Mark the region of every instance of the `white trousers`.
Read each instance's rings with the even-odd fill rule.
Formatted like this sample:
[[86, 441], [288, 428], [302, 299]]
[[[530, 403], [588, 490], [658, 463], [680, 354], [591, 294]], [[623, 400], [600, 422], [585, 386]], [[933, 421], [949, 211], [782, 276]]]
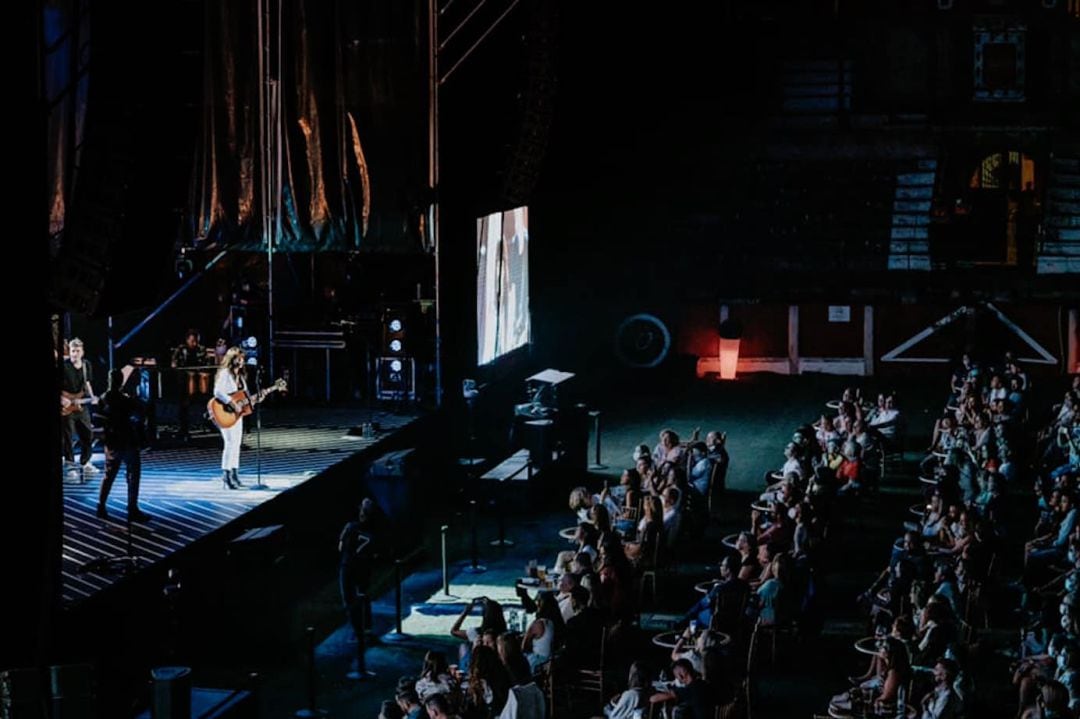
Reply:
[[243, 434], [243, 419], [241, 416], [232, 427], [220, 429], [224, 442], [221, 464], [222, 470], [238, 469], [240, 452]]

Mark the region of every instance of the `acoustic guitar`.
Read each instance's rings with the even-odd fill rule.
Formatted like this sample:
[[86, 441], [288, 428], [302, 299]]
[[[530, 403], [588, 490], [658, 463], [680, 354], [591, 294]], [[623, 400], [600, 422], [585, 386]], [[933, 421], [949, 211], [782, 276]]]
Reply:
[[215, 398], [211, 398], [207, 405], [208, 414], [212, 422], [220, 429], [227, 429], [235, 425], [240, 418], [251, 414], [255, 404], [261, 402], [270, 394], [277, 391], [287, 391], [287, 382], [283, 379], [278, 379], [274, 384], [253, 395], [241, 390], [230, 395], [232, 408]]
[[87, 396], [84, 391], [74, 393], [61, 390], [60, 411], [61, 416], [65, 417], [83, 411], [83, 406], [87, 404], [92, 404], [97, 402], [98, 398], [94, 396]]

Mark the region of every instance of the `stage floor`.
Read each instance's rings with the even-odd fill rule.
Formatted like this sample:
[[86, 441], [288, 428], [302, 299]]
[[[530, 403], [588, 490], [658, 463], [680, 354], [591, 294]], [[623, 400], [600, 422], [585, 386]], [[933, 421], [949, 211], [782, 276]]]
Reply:
[[[372, 449], [422, 416], [417, 412], [390, 412], [360, 408], [280, 409], [264, 415], [262, 431], [257, 436], [253, 422], [248, 422], [241, 458], [240, 479], [247, 487], [235, 491], [224, 488], [220, 479], [221, 438], [208, 437], [181, 447], [144, 451], [139, 506], [154, 518], [146, 524], [133, 524], [132, 546], [144, 569], [240, 518], [254, 508], [314, 478], [353, 455]], [[97, 499], [104, 471], [85, 476], [83, 483], [75, 476], [64, 477], [63, 583], [62, 598], [67, 607], [89, 598], [124, 577], [118, 570], [85, 565], [104, 556], [126, 554], [128, 539], [126, 531], [126, 485], [122, 470], [108, 498], [109, 521], [96, 518]], [[375, 438], [349, 436], [348, 431], [365, 423], [376, 423], [381, 429]], [[250, 490], [260, 473], [267, 490]], [[95, 456], [94, 465], [103, 470], [102, 457]]]

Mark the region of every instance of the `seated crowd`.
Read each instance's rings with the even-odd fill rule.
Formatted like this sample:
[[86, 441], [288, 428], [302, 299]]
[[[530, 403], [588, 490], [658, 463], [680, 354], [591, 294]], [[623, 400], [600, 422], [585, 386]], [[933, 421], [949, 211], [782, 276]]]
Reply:
[[[839, 551], [829, 541], [830, 523], [876, 492], [891, 455], [902, 454], [905, 422], [895, 395], [886, 392], [870, 403], [850, 388], [826, 415], [795, 430], [779, 469], [768, 473], [746, 527], [709, 550], [717, 563], [716, 575], [702, 585], [669, 637], [670, 665], [650, 667], [639, 641], [642, 605], [655, 598], [658, 579], [678, 566], [690, 542], [701, 548], [714, 503], [724, 490], [729, 460], [725, 433], [715, 431], [684, 441], [672, 430], [664, 428], [655, 447], [637, 446], [616, 486], [572, 489], [568, 502], [576, 524], [569, 545], [516, 590], [523, 614], [484, 597], [465, 607], [451, 631], [462, 642], [456, 665], [437, 652], [429, 652], [418, 677], [401, 681], [395, 706], [386, 706], [385, 717], [534, 717], [603, 715], [615, 719], [666, 715], [684, 719], [735, 717], [751, 702], [750, 673], [775, 656], [778, 637], [812, 638], [821, 627], [818, 576], [827, 554]], [[858, 598], [867, 620], [867, 667], [827, 703], [829, 716], [910, 716], [931, 719], [977, 716], [971, 650], [975, 636], [997, 613], [990, 600], [1017, 604], [1026, 623], [1013, 676], [1021, 719], [1077, 716], [1080, 705], [1080, 526], [1075, 498], [1080, 440], [1077, 381], [1040, 427], [1024, 400], [1029, 380], [1011, 358], [987, 371], [966, 357], [956, 372], [920, 469], [918, 488], [925, 496], [901, 519], [902, 534], [885, 553], [889, 559], [875, 581]], [[1004, 491], [1025, 479], [1031, 466], [1041, 518], [1025, 548], [1023, 576], [1013, 585], [1001, 580], [999, 556], [1006, 541], [1001, 508]], [[584, 714], [571, 708], [582, 695], [590, 696], [594, 709]], [[461, 629], [476, 607], [482, 616], [478, 628]]]
[[[1015, 715], [1023, 719], [1079, 716], [1080, 679], [1077, 675], [1077, 570], [1080, 566], [1080, 533], [1074, 501], [1080, 434], [1073, 410], [1080, 384], [1074, 378], [1062, 404], [1054, 408], [1041, 428], [1027, 406], [1028, 378], [1009, 355], [997, 368], [983, 368], [966, 354], [952, 377], [950, 393], [930, 439], [926, 457], [918, 465], [924, 501], [911, 507], [901, 535], [888, 551], [889, 562], [859, 599], [873, 635], [865, 649], [871, 656], [866, 672], [850, 678], [852, 688], [835, 695], [829, 703], [828, 716], [915, 716], [925, 719], [980, 716], [974, 679], [973, 651], [980, 631], [989, 628], [992, 618], [1019, 616], [1023, 623], [1022, 642], [1009, 653], [1017, 658], [1012, 679], [1019, 696]], [[1031, 471], [1041, 518], [1024, 550], [1022, 577], [1012, 584], [1003, 579], [1000, 558], [1016, 528], [1006, 531], [1002, 509], [1005, 489], [1022, 487]]]

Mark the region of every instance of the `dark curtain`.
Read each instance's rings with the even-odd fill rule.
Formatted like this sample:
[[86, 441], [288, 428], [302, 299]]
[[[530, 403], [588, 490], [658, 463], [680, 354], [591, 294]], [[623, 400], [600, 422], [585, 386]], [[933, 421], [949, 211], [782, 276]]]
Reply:
[[54, 258], [59, 250], [68, 205], [71, 199], [78, 149], [81, 145], [89, 74], [85, 72], [90, 39], [88, 1], [74, 0], [50, 0], [43, 5], [43, 88], [48, 109], [48, 168], [50, 253]]
[[[281, 96], [282, 120], [282, 231], [276, 251], [360, 250], [405, 252], [423, 249], [420, 220], [426, 199], [426, 30], [425, 3], [330, 0], [262, 0], [271, 29], [270, 68]], [[264, 249], [265, 143], [260, 143], [258, 0], [227, 0], [206, 3], [203, 118], [192, 177], [190, 239], [195, 246], [212, 244], [252, 250]], [[280, 27], [281, 78], [276, 78]]]

